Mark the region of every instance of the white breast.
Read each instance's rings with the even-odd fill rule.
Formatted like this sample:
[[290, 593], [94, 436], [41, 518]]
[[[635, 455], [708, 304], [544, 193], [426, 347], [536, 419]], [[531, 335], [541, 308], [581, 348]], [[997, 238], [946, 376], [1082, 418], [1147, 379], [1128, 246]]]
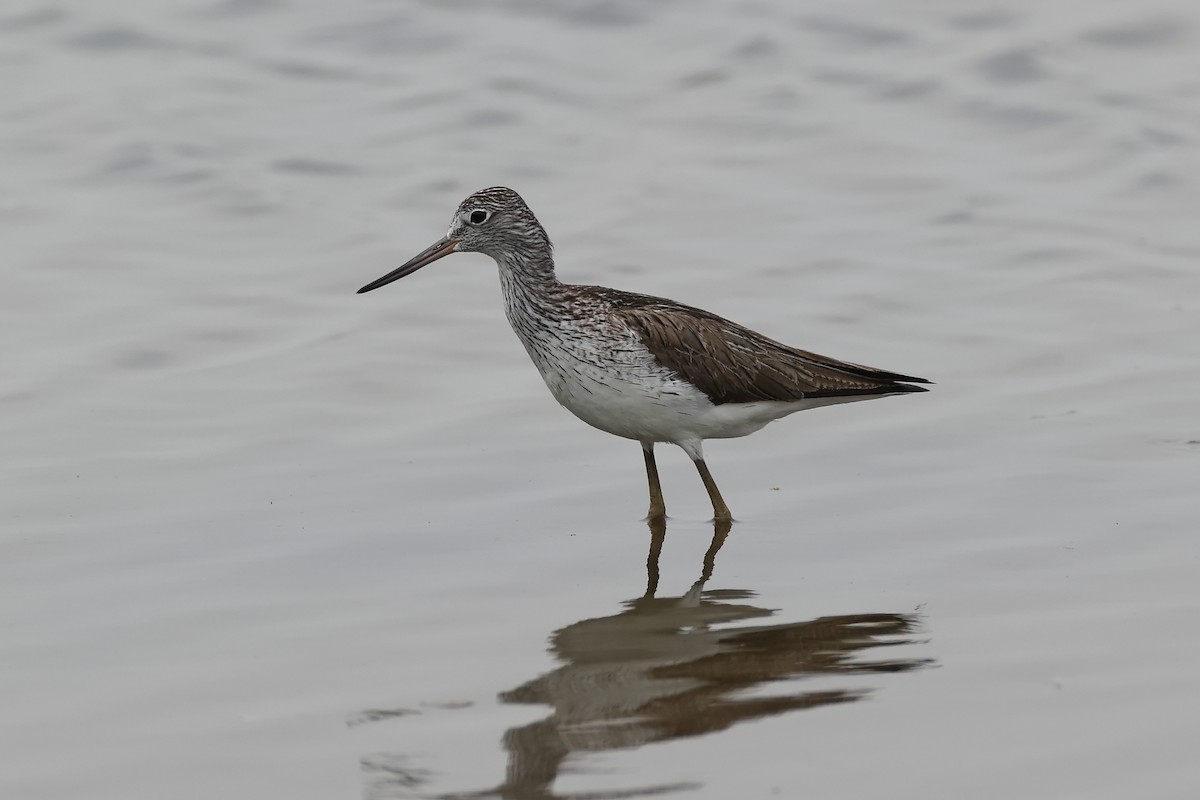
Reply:
[[597, 308], [595, 314], [563, 315], [560, 309], [547, 305], [546, 298], [528, 295], [528, 289], [502, 271], [508, 319], [555, 398], [577, 417], [592, 426], [615, 435], [644, 442], [699, 443], [702, 439], [739, 437], [754, 432], [775, 419], [810, 406], [810, 402], [789, 403], [765, 402], [714, 405], [703, 392], [660, 365], [634, 332]]
[[596, 331], [561, 323], [555, 329], [528, 332], [518, 329], [518, 334], [552, 394], [567, 409], [588, 424], [615, 435], [642, 441], [674, 441], [692, 436], [691, 429], [714, 407], [705, 395], [660, 366], [631, 331], [620, 337], [610, 336], [597, 337]]

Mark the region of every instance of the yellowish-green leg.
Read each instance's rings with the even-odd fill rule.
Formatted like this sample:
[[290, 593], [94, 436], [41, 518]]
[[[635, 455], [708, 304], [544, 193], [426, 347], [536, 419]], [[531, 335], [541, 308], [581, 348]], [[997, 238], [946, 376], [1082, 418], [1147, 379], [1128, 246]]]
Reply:
[[661, 520], [666, 518], [665, 505], [653, 450], [653, 443], [643, 443], [643, 450], [647, 475], [650, 500], [648, 520]]
[[731, 512], [723, 499], [713, 478], [703, 459], [696, 459], [694, 462], [711, 500], [713, 507], [715, 522], [732, 522]]

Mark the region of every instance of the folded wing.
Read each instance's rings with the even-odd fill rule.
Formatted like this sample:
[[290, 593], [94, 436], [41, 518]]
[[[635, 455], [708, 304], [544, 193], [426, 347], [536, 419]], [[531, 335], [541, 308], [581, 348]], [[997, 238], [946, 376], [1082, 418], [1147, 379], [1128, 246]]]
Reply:
[[789, 347], [708, 312], [644, 296], [643, 302], [625, 304], [616, 311], [663, 366], [673, 371], [705, 393], [714, 404], [766, 401], [795, 401], [822, 397], [861, 396], [928, 391], [912, 383], [930, 383], [924, 379], [880, 370]]

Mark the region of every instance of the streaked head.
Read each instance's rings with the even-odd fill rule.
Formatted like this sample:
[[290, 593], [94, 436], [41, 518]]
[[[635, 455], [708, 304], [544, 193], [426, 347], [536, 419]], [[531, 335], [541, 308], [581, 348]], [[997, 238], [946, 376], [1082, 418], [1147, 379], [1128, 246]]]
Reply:
[[551, 243], [543, 228], [520, 196], [514, 191], [505, 187], [492, 187], [475, 192], [462, 201], [455, 213], [446, 236], [397, 269], [359, 289], [358, 293], [368, 292], [406, 276], [439, 259], [454, 252], [482, 252], [499, 261], [524, 258], [535, 258], [541, 255], [549, 256]]

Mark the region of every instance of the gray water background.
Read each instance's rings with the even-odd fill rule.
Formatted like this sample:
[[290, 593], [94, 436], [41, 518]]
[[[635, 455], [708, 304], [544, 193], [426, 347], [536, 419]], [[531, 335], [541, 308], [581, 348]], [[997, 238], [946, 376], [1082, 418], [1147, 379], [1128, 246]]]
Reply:
[[[390, 798], [495, 791], [503, 797], [585, 796], [1004, 798], [1190, 798], [1197, 791], [1200, 399], [1200, 11], [1193, 2], [579, 2], [324, 2], [297, 0], [6, 2], [0, 11], [0, 448], [0, 796], [7, 798]], [[493, 183], [520, 190], [555, 239], [562, 278], [658, 294], [707, 308], [803, 348], [936, 380], [932, 393], [802, 413], [747, 439], [708, 443], [708, 460], [739, 522], [705, 567], [713, 533], [703, 489], [681, 451], [659, 455], [670, 519], [654, 575], [638, 446], [591, 430], [557, 407], [504, 321], [492, 262], [461, 254], [369, 296], [352, 292], [439, 238], [463, 195]]]

